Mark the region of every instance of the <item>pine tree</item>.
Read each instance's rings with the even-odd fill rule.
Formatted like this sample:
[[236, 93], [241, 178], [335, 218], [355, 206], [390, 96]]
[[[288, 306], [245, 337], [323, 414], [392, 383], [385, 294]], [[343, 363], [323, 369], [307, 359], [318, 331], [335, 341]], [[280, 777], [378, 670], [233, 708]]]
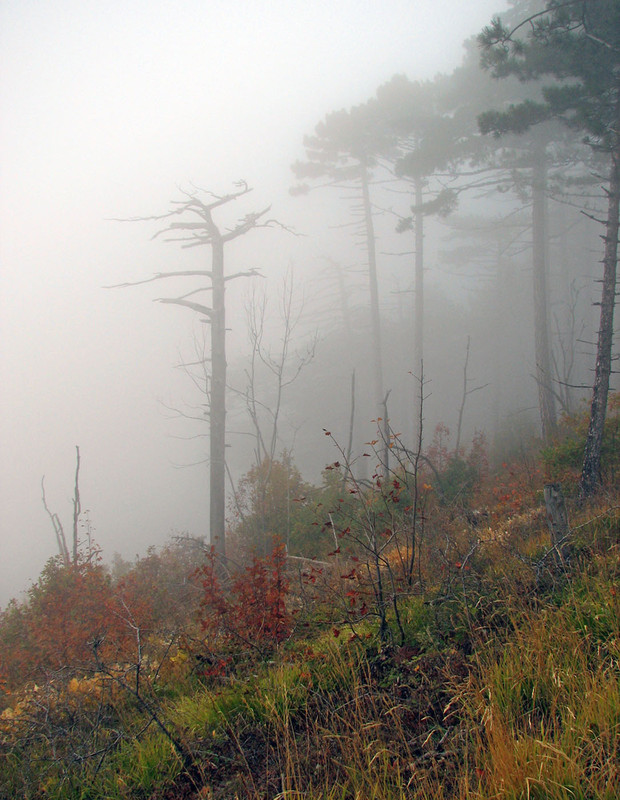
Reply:
[[328, 180], [328, 185], [340, 187], [353, 185], [358, 191], [361, 207], [361, 215], [367, 252], [371, 317], [372, 323], [372, 358], [374, 378], [374, 394], [377, 415], [382, 415], [384, 402], [383, 369], [376, 248], [371, 188], [372, 173], [377, 164], [377, 158], [389, 149], [390, 139], [373, 109], [367, 104], [327, 114], [324, 121], [317, 123], [314, 135], [304, 137], [307, 160], [294, 162], [291, 170], [302, 183], [290, 189], [292, 194], [301, 194], [310, 190], [306, 181]]
[[620, 24], [620, 3], [616, 0], [583, 0], [579, 3], [548, 0], [543, 11], [532, 13], [510, 30], [496, 17], [480, 36], [484, 65], [499, 78], [514, 74], [522, 81], [543, 79], [549, 82], [542, 86], [540, 100], [516, 104], [503, 112], [487, 112], [481, 124], [497, 131], [526, 132], [534, 126], [552, 119], [560, 119], [570, 128], [583, 134], [585, 142], [607, 159], [608, 176], [604, 188], [607, 199], [607, 217], [605, 221], [601, 310], [589, 425], [580, 484], [580, 495], [583, 499], [593, 494], [601, 484], [601, 449], [612, 365], [613, 321], [616, 290], [620, 196]]
[[[453, 114], [440, 107], [439, 79], [432, 82], [413, 82], [403, 75], [395, 75], [391, 80], [380, 86], [368, 105], [385, 130], [389, 149], [384, 155], [393, 162], [394, 173], [409, 184], [412, 195], [411, 216], [401, 219], [397, 228], [400, 233], [410, 230], [414, 232], [414, 335], [413, 362], [415, 374], [421, 375], [424, 351], [424, 218], [430, 214], [447, 215], [455, 206], [457, 197], [455, 191], [440, 184], [431, 185], [433, 176], [440, 171], [446, 171], [459, 154], [457, 141], [459, 126]], [[414, 438], [417, 440], [420, 411], [417, 407], [418, 393], [416, 390], [413, 410]]]

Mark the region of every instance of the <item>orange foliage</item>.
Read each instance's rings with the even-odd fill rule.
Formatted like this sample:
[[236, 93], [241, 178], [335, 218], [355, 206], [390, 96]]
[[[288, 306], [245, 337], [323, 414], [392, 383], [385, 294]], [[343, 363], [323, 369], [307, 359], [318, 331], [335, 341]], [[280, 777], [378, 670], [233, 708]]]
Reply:
[[108, 575], [100, 564], [86, 561], [66, 566], [56, 558], [49, 561], [23, 603], [12, 602], [0, 617], [0, 669], [10, 685], [16, 686], [41, 673], [46, 674], [66, 669], [93, 668], [96, 664], [95, 650], [103, 661], [116, 661], [130, 657], [135, 644], [134, 614], [127, 603], [115, 592]]
[[33, 647], [34, 662], [45, 668], [54, 670], [92, 660], [94, 643], [105, 643], [108, 648], [112, 639], [119, 639], [122, 629], [119, 618], [115, 615], [114, 600], [109, 580], [100, 566], [89, 562], [66, 567], [53, 561], [44, 571], [38, 583], [31, 588], [26, 620], [29, 641]]
[[292, 619], [285, 602], [290, 582], [285, 574], [286, 554], [284, 546], [279, 543], [269, 556], [262, 558], [254, 557], [250, 564], [233, 575], [225, 589], [222, 584], [214, 551], [210, 555], [206, 563], [195, 572], [204, 593], [200, 603], [201, 612], [200, 622], [211, 646], [217, 638], [222, 638], [228, 643], [241, 642], [252, 645], [262, 651], [276, 646], [290, 635]]

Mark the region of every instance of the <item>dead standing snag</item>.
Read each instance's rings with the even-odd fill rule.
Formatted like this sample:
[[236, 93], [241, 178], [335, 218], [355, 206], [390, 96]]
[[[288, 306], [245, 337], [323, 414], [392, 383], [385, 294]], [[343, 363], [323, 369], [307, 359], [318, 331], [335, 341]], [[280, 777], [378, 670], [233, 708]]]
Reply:
[[[239, 182], [235, 191], [223, 196], [200, 190], [185, 194], [185, 199], [173, 202], [171, 211], [159, 216], [143, 217], [120, 221], [168, 221], [167, 226], [156, 232], [153, 238], [165, 235], [167, 241], [181, 242], [181, 247], [209, 246], [211, 250], [211, 269], [199, 270], [182, 270], [158, 273], [145, 280], [120, 284], [112, 288], [123, 288], [170, 278], [189, 277], [207, 279], [207, 285], [200, 286], [178, 297], [157, 298], [158, 302], [186, 307], [202, 316], [204, 322], [210, 326], [211, 340], [211, 367], [208, 414], [210, 433], [209, 461], [210, 467], [210, 516], [209, 541], [220, 558], [225, 558], [225, 521], [226, 373], [226, 321], [225, 290], [227, 282], [238, 277], [249, 277], [260, 274], [256, 269], [225, 275], [224, 251], [225, 245], [257, 228], [278, 226], [284, 227], [272, 219], [265, 219], [270, 207], [245, 215], [232, 228], [224, 229], [215, 221], [213, 215], [216, 210], [249, 193], [252, 189], [244, 182]], [[203, 292], [210, 292], [211, 301], [210, 306], [189, 298]]]

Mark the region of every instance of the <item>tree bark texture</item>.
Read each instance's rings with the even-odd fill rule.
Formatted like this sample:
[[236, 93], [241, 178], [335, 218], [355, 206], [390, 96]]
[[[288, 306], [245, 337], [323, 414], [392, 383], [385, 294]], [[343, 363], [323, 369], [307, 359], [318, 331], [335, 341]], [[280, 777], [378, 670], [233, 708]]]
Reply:
[[544, 495], [548, 524], [551, 536], [551, 543], [554, 550], [554, 558], [557, 566], [562, 566], [565, 562], [567, 550], [567, 541], [569, 534], [569, 529], [567, 512], [564, 498], [560, 483], [549, 483], [544, 486]]
[[601, 484], [601, 454], [612, 364], [612, 353], [617, 271], [620, 195], [620, 135], [616, 134], [616, 143], [611, 155], [611, 162], [608, 192], [608, 214], [604, 239], [604, 251], [601, 308], [594, 382], [592, 395], [589, 428], [587, 434], [579, 492], [582, 500], [594, 494]]

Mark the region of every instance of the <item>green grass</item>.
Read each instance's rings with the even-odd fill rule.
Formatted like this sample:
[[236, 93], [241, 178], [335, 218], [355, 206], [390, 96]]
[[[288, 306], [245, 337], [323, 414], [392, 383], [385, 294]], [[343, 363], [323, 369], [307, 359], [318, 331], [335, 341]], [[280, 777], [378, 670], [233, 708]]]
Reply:
[[472, 728], [477, 724], [482, 732], [477, 745], [479, 768], [483, 770], [484, 780], [474, 797], [523, 798], [539, 797], [560, 800], [575, 798], [610, 800], [620, 792], [620, 637], [618, 609], [614, 582], [609, 581], [609, 568], [616, 557], [598, 558], [599, 573], [579, 575], [561, 591], [562, 598], [553, 597], [547, 606], [523, 619], [506, 642], [497, 642], [480, 656], [478, 673], [473, 690], [468, 693], [468, 713]]
[[[290, 642], [268, 662], [243, 663], [236, 673], [202, 682], [185, 674], [165, 692], [151, 696], [160, 717], [196, 760], [196, 771], [190, 782], [175, 748], [158, 727], [121, 694], [115, 721], [123, 736], [104, 758], [68, 759], [61, 728], [44, 736], [45, 709], [34, 709], [11, 740], [10, 726], [0, 730], [0, 797], [60, 800], [182, 800], [247, 798], [251, 800], [431, 800], [613, 800], [620, 795], [620, 565], [618, 511], [585, 511], [570, 573], [536, 584], [534, 572], [524, 579], [524, 563], [501, 549], [484, 556], [477, 574], [455, 583], [451, 596], [404, 596], [400, 604], [407, 645], [380, 647], [369, 620], [359, 623], [355, 636], [344, 626], [335, 637], [332, 622], [324, 632]], [[57, 717], [76, 731], [96, 724], [97, 716], [81, 717], [78, 705]], [[114, 731], [100, 730], [99, 742], [112, 741]], [[513, 562], [522, 566], [513, 574]]]
[[159, 732], [152, 732], [149, 736], [123, 745], [115, 755], [106, 771], [106, 779], [103, 784], [106, 797], [122, 800], [144, 799], [151, 798], [155, 791], [160, 792], [172, 784], [181, 771], [182, 767], [178, 756], [167, 739]]

